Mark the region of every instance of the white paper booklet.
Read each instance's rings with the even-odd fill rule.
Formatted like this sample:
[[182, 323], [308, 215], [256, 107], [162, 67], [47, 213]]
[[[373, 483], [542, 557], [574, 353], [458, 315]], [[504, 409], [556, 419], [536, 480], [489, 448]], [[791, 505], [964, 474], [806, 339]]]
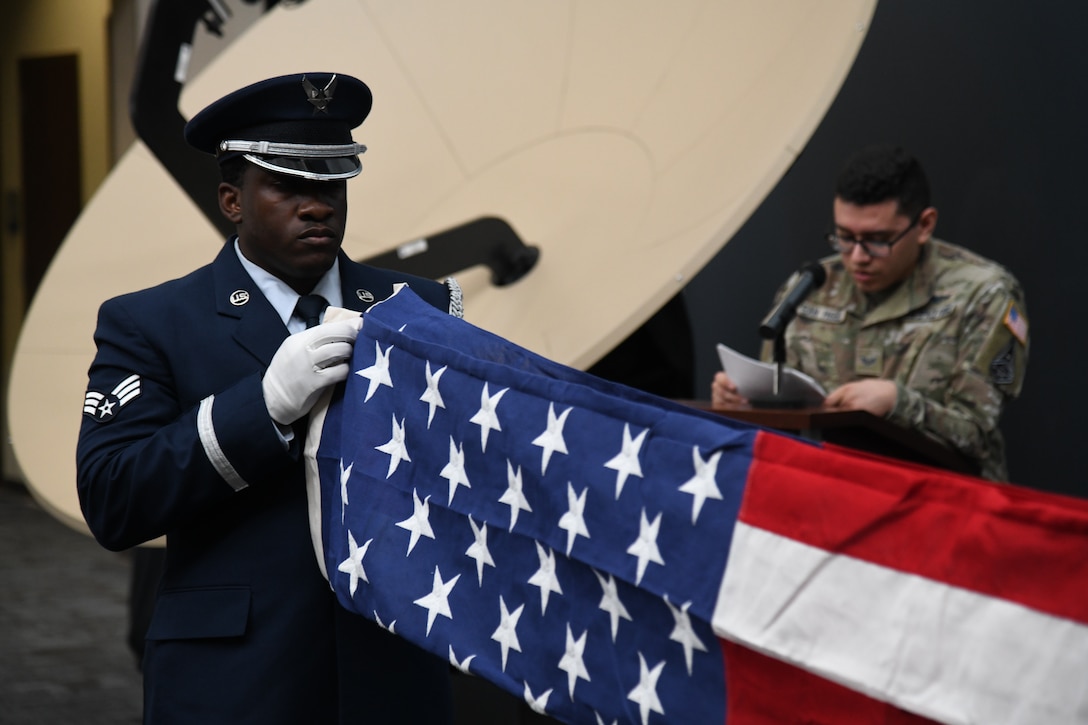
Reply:
[[[775, 368], [773, 364], [760, 361], [744, 355], [720, 343], [716, 347], [722, 367], [736, 384], [739, 393], [750, 401], [766, 400], [773, 398]], [[806, 406], [816, 407], [821, 404], [826, 396], [824, 388], [813, 378], [793, 368], [783, 367], [781, 383], [781, 398], [797, 401]]]

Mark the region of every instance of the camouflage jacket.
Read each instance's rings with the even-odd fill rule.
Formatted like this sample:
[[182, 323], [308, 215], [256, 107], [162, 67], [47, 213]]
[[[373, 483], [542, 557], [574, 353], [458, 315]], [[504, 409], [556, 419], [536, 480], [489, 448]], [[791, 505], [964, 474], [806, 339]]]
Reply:
[[[891, 379], [897, 384], [897, 401], [887, 418], [900, 426], [913, 428], [979, 462], [981, 477], [1007, 481], [1004, 443], [997, 423], [1005, 401], [1020, 394], [1030, 345], [1022, 290], [1016, 279], [1003, 267], [959, 246], [931, 238], [910, 277], [883, 299], [872, 304], [855, 286], [837, 254], [821, 260], [829, 275], [825, 284], [804, 302], [786, 331], [787, 364], [815, 377], [828, 391], [844, 383], [868, 377]], [[764, 344], [763, 359], [771, 358], [770, 344]], [[791, 278], [779, 292], [779, 298], [793, 282]]]

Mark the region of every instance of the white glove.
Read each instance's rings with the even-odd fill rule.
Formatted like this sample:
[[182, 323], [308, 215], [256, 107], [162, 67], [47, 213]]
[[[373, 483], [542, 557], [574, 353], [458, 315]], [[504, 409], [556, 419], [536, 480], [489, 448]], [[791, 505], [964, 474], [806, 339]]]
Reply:
[[264, 375], [262, 383], [265, 402], [272, 420], [282, 425], [289, 425], [309, 412], [325, 388], [345, 380], [349, 372], [348, 361], [351, 357], [353, 345], [362, 324], [362, 317], [323, 323], [290, 336], [281, 344]]

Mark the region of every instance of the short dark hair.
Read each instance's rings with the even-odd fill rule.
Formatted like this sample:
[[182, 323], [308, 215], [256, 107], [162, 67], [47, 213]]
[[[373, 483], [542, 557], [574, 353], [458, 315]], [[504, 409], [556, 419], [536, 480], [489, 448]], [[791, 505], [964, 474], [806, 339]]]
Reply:
[[249, 164], [248, 160], [243, 156], [236, 156], [224, 160], [219, 163], [220, 176], [222, 181], [236, 187], [241, 188], [244, 174]]
[[864, 205], [880, 203], [893, 199], [897, 201], [899, 213], [913, 219], [930, 205], [930, 187], [925, 173], [917, 159], [903, 147], [891, 145], [872, 145], [855, 152], [847, 161], [837, 178], [835, 188], [835, 196], [851, 204]]

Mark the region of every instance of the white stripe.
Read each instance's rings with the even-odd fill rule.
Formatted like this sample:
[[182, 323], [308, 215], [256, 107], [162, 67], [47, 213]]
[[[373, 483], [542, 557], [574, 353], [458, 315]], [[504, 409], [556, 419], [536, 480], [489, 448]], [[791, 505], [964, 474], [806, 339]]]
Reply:
[[136, 388], [126, 392], [123, 396], [119, 396], [118, 400], [121, 406], [123, 406], [133, 398], [139, 396], [141, 391], [138, 385]]
[[238, 491], [248, 487], [248, 483], [244, 481], [227, 458], [220, 446], [214, 428], [212, 413], [214, 394], [202, 400], [199, 405], [197, 423], [199, 437], [207, 457], [211, 464], [220, 475], [234, 490]]
[[98, 405], [105, 396], [101, 393], [93, 391], [88, 391], [85, 396], [84, 407], [84, 414], [88, 414], [93, 416], [97, 414]]
[[1088, 723], [1088, 626], [999, 599], [812, 547], [738, 522], [712, 622], [717, 635], [748, 646], [915, 713], [950, 724], [1059, 724]]
[[[306, 486], [307, 490], [308, 508], [312, 544], [320, 571], [326, 580], [330, 581], [324, 555], [322, 524], [322, 507], [320, 474], [317, 462], [317, 452], [320, 446], [323, 427], [332, 393], [333, 387], [328, 387], [320, 396], [309, 414], [304, 453]], [[342, 315], [335, 319], [341, 319]]]
[[[329, 578], [324, 553], [322, 526], [322, 489], [317, 459], [317, 453], [321, 444], [324, 423], [334, 388], [330, 386], [321, 393], [308, 415], [308, 425], [303, 453], [311, 537], [314, 552], [320, 572], [328, 582]], [[351, 319], [360, 316], [360, 313], [338, 307], [330, 307], [327, 312], [326, 320], [330, 322]], [[394, 285], [394, 294], [403, 284]]]
[[139, 392], [141, 387], [139, 377], [137, 379], [123, 386], [119, 386], [114, 392], [115, 395], [120, 398], [126, 395], [130, 395], [133, 391]]
[[115, 396], [120, 397], [125, 388], [133, 384], [139, 385], [139, 374], [134, 374], [123, 380], [114, 388], [113, 393]]

